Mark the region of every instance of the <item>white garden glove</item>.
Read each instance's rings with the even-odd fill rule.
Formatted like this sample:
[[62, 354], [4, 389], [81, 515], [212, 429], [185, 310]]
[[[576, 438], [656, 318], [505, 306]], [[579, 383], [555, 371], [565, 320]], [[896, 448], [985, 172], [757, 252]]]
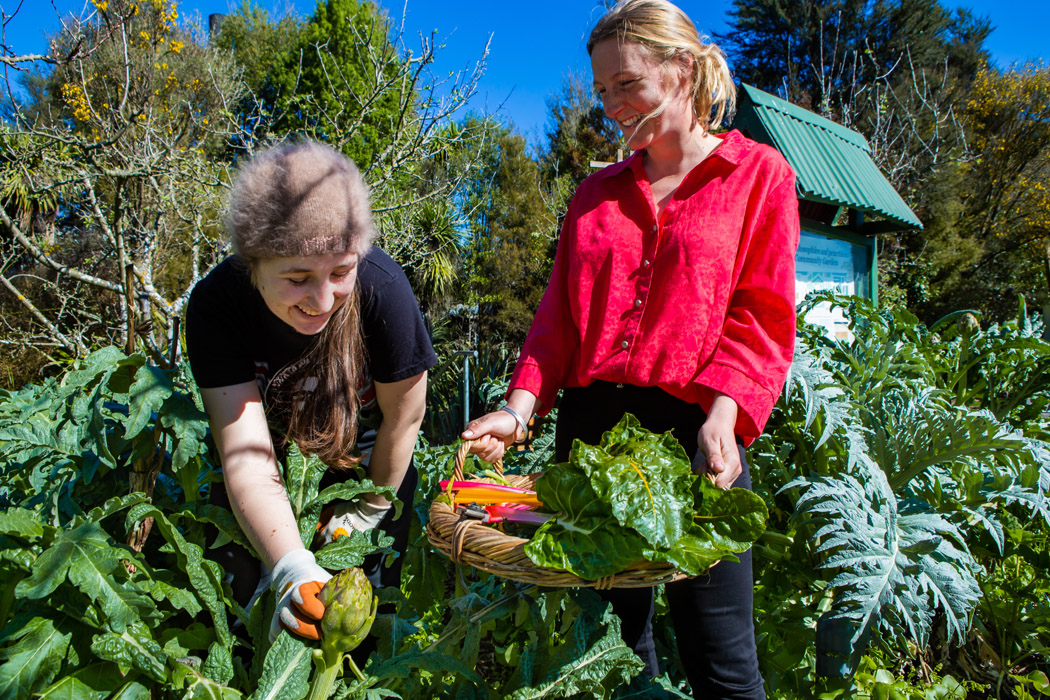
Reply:
[[330, 509], [325, 509], [322, 513], [318, 529], [318, 533], [325, 546], [340, 536], [349, 536], [351, 531], [366, 532], [376, 527], [391, 508], [391, 504], [384, 506], [373, 505], [363, 500], [357, 500], [350, 502], [340, 503]]
[[295, 549], [285, 554], [275, 565], [271, 573], [271, 587], [277, 595], [277, 606], [271, 622], [269, 636], [272, 643], [283, 628], [301, 637], [314, 640], [320, 639], [320, 621], [325, 611], [325, 605], [316, 597], [332, 575], [317, 565], [313, 552], [306, 549]]

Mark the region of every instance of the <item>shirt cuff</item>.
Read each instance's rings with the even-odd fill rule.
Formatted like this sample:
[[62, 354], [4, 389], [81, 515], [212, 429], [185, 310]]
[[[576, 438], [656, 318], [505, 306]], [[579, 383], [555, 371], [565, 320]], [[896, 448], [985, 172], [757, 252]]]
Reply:
[[545, 381], [539, 366], [530, 360], [518, 364], [511, 379], [506, 394], [507, 398], [514, 389], [523, 389], [535, 395], [540, 403], [534, 414], [541, 417], [545, 416], [550, 412], [559, 388], [555, 382], [549, 380]]
[[743, 438], [746, 446], [761, 434], [776, 402], [777, 396], [743, 372], [732, 366], [716, 363], [712, 363], [705, 368], [694, 381], [701, 386], [699, 402], [705, 412], [709, 412], [717, 392], [727, 395], [737, 403], [739, 411], [737, 421], [734, 429], [736, 434]]

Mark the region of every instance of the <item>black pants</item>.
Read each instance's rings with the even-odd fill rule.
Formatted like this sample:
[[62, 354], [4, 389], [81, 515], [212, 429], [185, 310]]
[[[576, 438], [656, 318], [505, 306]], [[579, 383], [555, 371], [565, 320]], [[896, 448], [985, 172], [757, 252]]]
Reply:
[[[666, 585], [666, 591], [679, 654], [695, 698], [709, 700], [722, 698], [765, 699], [762, 677], [759, 672], [753, 622], [753, 585], [751, 551], [739, 554], [740, 563], [721, 561], [705, 575]], [[657, 388], [597, 382], [587, 387], [564, 389], [559, 408], [555, 440], [556, 460], [567, 461], [573, 438], [597, 445], [603, 432], [612, 428], [628, 412], [634, 414], [645, 428], [657, 433], [671, 430], [692, 461], [698, 452], [697, 433], [707, 416], [698, 405], [685, 402]], [[660, 675], [653, 635], [654, 593], [652, 588], [614, 589], [600, 593], [620, 618], [623, 639], [645, 662], [648, 675]], [[733, 487], [751, 489], [749, 468], [740, 447], [743, 471]]]

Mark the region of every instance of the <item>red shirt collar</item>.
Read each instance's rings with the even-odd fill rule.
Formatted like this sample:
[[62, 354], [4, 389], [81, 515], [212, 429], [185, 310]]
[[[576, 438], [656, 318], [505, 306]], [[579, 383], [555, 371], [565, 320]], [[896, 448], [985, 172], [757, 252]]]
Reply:
[[[715, 134], [715, 138], [720, 138], [723, 142], [709, 155], [716, 156], [733, 165], [739, 165], [747, 154], [752, 150], [755, 143], [745, 138], [738, 130], [732, 130], [723, 134]], [[637, 174], [641, 173], [644, 161], [643, 156], [643, 150], [635, 151], [626, 159], [606, 167], [597, 174], [600, 178], [612, 177], [630, 168]]]

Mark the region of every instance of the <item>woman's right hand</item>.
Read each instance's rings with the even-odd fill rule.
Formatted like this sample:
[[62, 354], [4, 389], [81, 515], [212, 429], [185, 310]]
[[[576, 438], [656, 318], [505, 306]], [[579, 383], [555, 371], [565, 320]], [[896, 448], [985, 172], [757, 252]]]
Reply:
[[[464, 440], [473, 440], [470, 451], [489, 463], [501, 459], [507, 447], [515, 442], [522, 427], [513, 414], [501, 408], [468, 423], [461, 435]], [[527, 390], [521, 388], [512, 390], [507, 398], [506, 407], [510, 409], [526, 422], [540, 406], [536, 396]]]
[[313, 552], [302, 548], [290, 550], [273, 567], [270, 584], [278, 599], [269, 631], [269, 638], [272, 643], [283, 628], [296, 635], [311, 640], [320, 640], [320, 622], [326, 608], [317, 595], [332, 576], [317, 564]]
[[470, 440], [474, 441], [470, 448], [470, 452], [478, 455], [482, 460], [492, 463], [502, 458], [507, 446], [513, 444], [520, 429], [516, 420], [508, 413], [504, 411], [496, 411], [485, 415], [468, 423], [461, 436], [465, 440]]

